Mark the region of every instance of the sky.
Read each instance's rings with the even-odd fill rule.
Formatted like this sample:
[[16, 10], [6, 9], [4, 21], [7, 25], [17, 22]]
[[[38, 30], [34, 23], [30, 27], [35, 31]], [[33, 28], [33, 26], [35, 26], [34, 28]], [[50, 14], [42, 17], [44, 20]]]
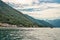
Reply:
[[20, 3], [27, 3], [28, 4], [32, 2], [33, 1], [37, 2], [35, 3], [40, 2], [49, 2], [60, 3], [60, 0], [4, 0], [2, 1], [9, 2], [7, 1], [11, 2]]
[[9, 2], [18, 3], [25, 4], [29, 4], [33, 1], [31, 0], [4, 0], [2, 1]]
[[[38, 4], [33, 6], [27, 6], [27, 7], [23, 6], [27, 9], [28, 7], [30, 9], [32, 7], [33, 9], [34, 7], [41, 10], [39, 11], [33, 11], [31, 12], [23, 11], [23, 13], [27, 14], [37, 19], [49, 19], [50, 20], [55, 19], [59, 19], [60, 17], [60, 10], [59, 12], [60, 8], [60, 0], [2, 0], [5, 2], [10, 2], [17, 3], [18, 5], [18, 3], [31, 5], [33, 4], [31, 3]], [[39, 4], [41, 5], [38, 5]], [[35, 10], [36, 9], [34, 9], [34, 10]]]

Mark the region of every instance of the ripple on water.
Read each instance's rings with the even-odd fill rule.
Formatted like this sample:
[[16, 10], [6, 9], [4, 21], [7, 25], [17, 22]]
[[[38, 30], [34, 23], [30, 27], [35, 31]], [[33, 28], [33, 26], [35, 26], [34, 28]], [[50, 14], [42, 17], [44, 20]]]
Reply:
[[[59, 40], [60, 38], [59, 34], [60, 36], [60, 31], [59, 33], [60, 29], [59, 30], [57, 29], [52, 29], [54, 30], [48, 29], [0, 29], [0, 40]], [[58, 38], [58, 36], [59, 36], [59, 37]]]

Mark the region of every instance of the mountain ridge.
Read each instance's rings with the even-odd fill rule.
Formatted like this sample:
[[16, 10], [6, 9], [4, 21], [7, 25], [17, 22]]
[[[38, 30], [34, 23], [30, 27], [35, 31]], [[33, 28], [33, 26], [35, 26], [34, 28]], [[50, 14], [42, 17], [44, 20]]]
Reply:
[[23, 16], [25, 15], [20, 12], [14, 9], [0, 0], [0, 22], [5, 23], [13, 24], [16, 25], [20, 25], [20, 24], [24, 26], [29, 27], [38, 26], [38, 25], [34, 23], [30, 20], [28, 20], [30, 19], [25, 16]]
[[53, 20], [47, 20], [47, 22], [52, 23], [50, 24], [55, 25], [55, 27], [60, 27], [60, 19], [55, 19]]
[[25, 14], [28, 18], [39, 25], [43, 25], [43, 27], [52, 27], [50, 28], [54, 27], [56, 26], [54, 26], [48, 22], [47, 21], [35, 19], [30, 16], [29, 16], [26, 14]]
[[[21, 25], [25, 27], [49, 27], [49, 24], [52, 28], [52, 25], [48, 23], [46, 24], [45, 25], [46, 22], [41, 20], [38, 20], [38, 21], [35, 19], [31, 17], [20, 12], [14, 9], [8, 5], [1, 1], [0, 2], [0, 23], [8, 23], [8, 24], [20, 26]], [[38, 22], [35, 22], [36, 20]], [[41, 23], [39, 22], [41, 21]]]

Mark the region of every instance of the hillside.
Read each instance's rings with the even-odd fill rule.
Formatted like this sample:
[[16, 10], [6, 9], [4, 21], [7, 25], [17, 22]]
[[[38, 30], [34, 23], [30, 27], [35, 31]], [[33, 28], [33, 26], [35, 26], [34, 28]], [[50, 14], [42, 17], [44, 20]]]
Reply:
[[56, 19], [52, 20], [47, 20], [47, 21], [56, 27], [60, 27], [60, 19]]
[[14, 25], [16, 25], [20, 26], [21, 25], [25, 27], [30, 27], [37, 26], [41, 26], [43, 25], [39, 25], [33, 22], [23, 14], [20, 12], [14, 9], [0, 0], [0, 23], [6, 23]]
[[56, 27], [54, 26], [48, 22], [47, 21], [35, 19], [30, 16], [29, 16], [25, 14], [25, 16], [26, 16], [31, 20], [36, 23], [43, 26], [44, 27]]

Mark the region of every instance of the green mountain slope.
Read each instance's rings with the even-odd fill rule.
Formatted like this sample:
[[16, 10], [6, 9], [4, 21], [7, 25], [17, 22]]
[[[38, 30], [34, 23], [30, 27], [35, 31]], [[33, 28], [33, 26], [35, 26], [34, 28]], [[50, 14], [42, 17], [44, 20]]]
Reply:
[[35, 19], [32, 17], [25, 14], [25, 16], [26, 16], [31, 20], [36, 23], [43, 26], [44, 27], [52, 27], [50, 28], [54, 27], [56, 26], [54, 26], [48, 22], [44, 20], [41, 20]]
[[23, 25], [25, 27], [30, 27], [37, 26], [41, 26], [43, 25], [39, 25], [33, 22], [23, 14], [20, 12], [19, 12], [6, 4], [0, 0], [0, 22], [2, 23], [6, 23], [10, 24], [14, 25], [12, 24], [17, 25]]

